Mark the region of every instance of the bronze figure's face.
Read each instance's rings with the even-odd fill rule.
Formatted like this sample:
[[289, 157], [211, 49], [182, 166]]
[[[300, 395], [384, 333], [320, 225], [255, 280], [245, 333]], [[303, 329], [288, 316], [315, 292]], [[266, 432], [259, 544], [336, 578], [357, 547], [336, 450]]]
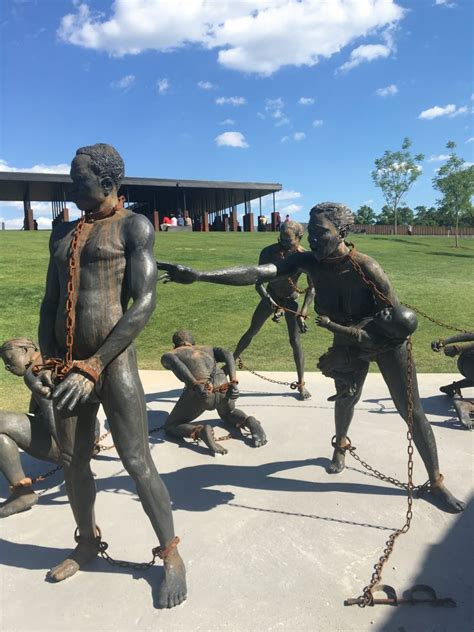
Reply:
[[336, 250], [342, 240], [338, 230], [331, 220], [322, 212], [317, 214], [311, 214], [308, 226], [308, 240], [310, 248], [313, 253], [318, 260], [322, 260], [332, 255]]
[[104, 201], [113, 186], [113, 182], [109, 176], [102, 177], [98, 175], [93, 171], [91, 163], [91, 157], [85, 154], [79, 154], [72, 160], [70, 175], [73, 182], [71, 193], [71, 198], [79, 208], [85, 212], [93, 212]]
[[26, 371], [30, 365], [34, 351], [33, 349], [28, 349], [24, 347], [14, 347], [3, 350], [1, 355], [5, 366], [5, 369], [16, 376], [24, 376]]
[[300, 243], [300, 236], [295, 233], [291, 228], [283, 228], [280, 232], [279, 242], [281, 247], [285, 251], [296, 251]]

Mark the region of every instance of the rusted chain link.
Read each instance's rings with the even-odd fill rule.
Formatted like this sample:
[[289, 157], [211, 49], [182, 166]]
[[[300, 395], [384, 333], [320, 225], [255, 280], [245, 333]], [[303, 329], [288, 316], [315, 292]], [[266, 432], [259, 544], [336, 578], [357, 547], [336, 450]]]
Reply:
[[293, 382], [282, 381], [267, 377], [257, 372], [245, 365], [241, 357], [236, 358], [239, 370], [245, 370], [259, 378], [268, 382], [280, 385], [289, 386], [293, 390], [295, 390], [302, 385], [295, 381]]
[[400, 303], [406, 307], [407, 307], [426, 319], [435, 324], [443, 328], [449, 329], [455, 331], [463, 333], [468, 333], [468, 330], [459, 328], [453, 325], [448, 324], [438, 320], [430, 316], [418, 308], [405, 302]]

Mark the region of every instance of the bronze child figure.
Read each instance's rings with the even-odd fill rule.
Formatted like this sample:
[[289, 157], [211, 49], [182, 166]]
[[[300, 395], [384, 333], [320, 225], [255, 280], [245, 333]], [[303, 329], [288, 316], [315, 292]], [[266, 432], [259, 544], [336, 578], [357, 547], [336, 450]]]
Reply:
[[[212, 428], [209, 424], [191, 424], [206, 410], [216, 410], [224, 422], [235, 428], [245, 428], [250, 431], [254, 448], [267, 444], [266, 436], [259, 421], [236, 408], [235, 403], [239, 395], [234, 357], [231, 352], [221, 348], [196, 345], [191, 332], [182, 330], [173, 335], [174, 350], [163, 355], [161, 359], [162, 365], [173, 372], [185, 385], [183, 392], [167, 419], [165, 425], [166, 432], [178, 438], [187, 437], [194, 439], [201, 439], [213, 454], [226, 454], [227, 450], [215, 440]], [[216, 363], [223, 363], [225, 368], [220, 368]]]
[[[55, 435], [55, 427], [52, 401], [39, 393], [32, 392], [28, 414], [4, 411], [0, 411], [0, 470], [9, 483], [11, 492], [9, 497], [0, 507], [0, 519], [29, 509], [38, 502], [38, 495], [33, 491], [31, 478], [27, 477], [22, 468], [19, 451], [20, 449], [33, 457], [56, 464], [60, 462], [60, 454]], [[26, 384], [28, 385], [26, 374], [33, 364], [41, 360], [39, 351], [35, 343], [27, 338], [14, 338], [4, 342], [0, 349], [0, 354], [6, 369], [14, 375], [24, 378]]]
[[153, 254], [154, 229], [146, 218], [123, 208], [117, 195], [124, 172], [123, 160], [111, 145], [98, 144], [78, 149], [71, 165], [71, 198], [83, 213], [81, 220], [60, 224], [53, 229], [50, 241], [50, 258], [45, 293], [40, 312], [39, 339], [44, 364], [36, 367], [36, 381], [32, 386], [40, 391], [46, 385], [51, 387], [57, 432], [68, 495], [76, 523], [76, 548], [59, 564], [50, 570], [48, 576], [51, 581], [60, 581], [72, 575], [98, 555], [100, 543], [100, 532], [96, 524], [94, 508], [96, 492], [90, 465], [94, 444], [94, 423], [99, 404], [103, 405], [115, 446], [124, 466], [134, 481], [139, 498], [160, 543], [157, 553], [164, 561], [165, 576], [158, 593], [158, 607], [174, 607], [186, 599], [185, 568], [177, 549], [178, 539], [175, 535], [169, 495], [150, 455], [145, 397], [138, 372], [136, 353], [133, 342], [150, 318], [156, 304], [156, 267]]
[[[306, 271], [318, 293], [315, 306], [318, 314], [328, 316], [334, 323], [350, 327], [375, 314], [388, 305], [397, 307], [399, 302], [388, 278], [375, 260], [351, 248], [345, 240], [349, 226], [353, 223], [353, 216], [349, 208], [340, 203], [325, 202], [311, 208], [308, 235], [311, 252], [297, 252], [279, 262], [257, 266], [243, 266], [222, 270], [201, 272], [179, 265], [158, 262], [159, 269], [165, 270], [165, 279], [183, 283], [191, 283], [197, 280], [239, 286], [269, 281], [279, 277], [293, 275], [299, 270]], [[418, 391], [415, 368], [412, 364], [413, 388], [413, 429], [414, 441], [428, 473], [430, 484], [430, 496], [441, 509], [454, 513], [462, 511], [465, 505], [450, 492], [445, 485], [439, 467], [435, 437], [422, 408]], [[406, 420], [408, 416], [408, 376], [409, 360], [408, 345], [406, 340], [391, 349], [382, 348], [376, 353], [375, 358], [396, 407], [402, 417]], [[333, 473], [341, 472], [345, 466], [345, 448], [348, 444], [347, 433], [354, 414], [354, 409], [361, 396], [369, 365], [369, 361], [363, 361], [353, 368], [351, 381], [354, 385], [353, 395], [335, 400], [336, 445], [328, 472]], [[347, 346], [347, 341], [334, 339], [334, 346]]]
[[[457, 366], [464, 379], [456, 381], [451, 384], [442, 387], [439, 389], [453, 399], [453, 403], [459, 419], [462, 425], [467, 429], [471, 430], [474, 426], [474, 400], [463, 398], [461, 389], [474, 386], [474, 332], [464, 332], [445, 339], [440, 339], [431, 343], [433, 351], [438, 352], [442, 349], [445, 355], [450, 357], [454, 357], [458, 356]], [[465, 343], [461, 345], [457, 343]]]
[[322, 315], [316, 318], [317, 325], [335, 333], [335, 340], [341, 341], [345, 344], [333, 346], [324, 354], [320, 358], [317, 366], [325, 376], [334, 378], [336, 386], [337, 393], [329, 397], [327, 401], [335, 401], [342, 398], [353, 396], [357, 388], [357, 382], [352, 380], [356, 369], [361, 367], [364, 362], [375, 360], [377, 355], [384, 349], [392, 349], [402, 344], [404, 340], [416, 330], [417, 324], [417, 319], [414, 312], [405, 307], [399, 305], [395, 307], [384, 307], [372, 317], [366, 319], [354, 326], [345, 326], [331, 321], [329, 317]]
[[[305, 387], [304, 376], [304, 356], [299, 334], [306, 333], [307, 329], [305, 318], [314, 298], [314, 288], [308, 276], [308, 285], [306, 290], [301, 290], [298, 286], [298, 281], [302, 274], [302, 270], [296, 270], [293, 274], [286, 276], [281, 276], [269, 281], [266, 288], [263, 281], [258, 281], [255, 287], [261, 298], [251, 319], [250, 326], [240, 339], [234, 352], [234, 358], [239, 358], [245, 349], [250, 345], [253, 338], [260, 330], [269, 317], [273, 315], [273, 320], [277, 323], [284, 314], [298, 378], [296, 385], [299, 392], [299, 397], [302, 401], [312, 396]], [[281, 225], [278, 243], [265, 247], [261, 252], [259, 258], [259, 265], [276, 263], [296, 252], [305, 252], [300, 243], [304, 232], [302, 225], [297, 222], [289, 220]], [[298, 303], [300, 293], [304, 293], [304, 300], [300, 311]]]

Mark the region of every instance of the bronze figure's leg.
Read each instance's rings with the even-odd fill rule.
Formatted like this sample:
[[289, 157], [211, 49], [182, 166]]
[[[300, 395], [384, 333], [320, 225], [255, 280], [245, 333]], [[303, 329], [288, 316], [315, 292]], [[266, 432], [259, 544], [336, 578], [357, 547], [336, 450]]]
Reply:
[[474, 385], [474, 381], [466, 378], [461, 380], [453, 382], [454, 383], [444, 386], [440, 387], [440, 391], [446, 394], [450, 397], [453, 397], [456, 393], [460, 393], [462, 388], [468, 388]]
[[[465, 505], [453, 496], [445, 486], [440, 475], [436, 443], [432, 429], [424, 413], [419, 396], [416, 374], [416, 369], [413, 363], [413, 438], [417, 449], [425, 465], [431, 485], [430, 493], [440, 508], [451, 513], [456, 513], [462, 511]], [[396, 408], [405, 421], [407, 420], [408, 406], [408, 379], [407, 375], [408, 361], [407, 344], [405, 343], [394, 349], [381, 354], [377, 359], [378, 366], [388, 387]]]
[[[301, 343], [300, 331], [297, 322], [296, 315], [291, 313], [285, 312], [285, 316], [288, 332], [290, 345], [291, 345], [297, 373], [299, 397], [302, 401], [311, 398], [311, 395], [304, 385], [304, 355]], [[298, 305], [296, 301], [292, 301], [287, 306], [294, 311], [298, 311]]]
[[[359, 370], [354, 372], [352, 378], [354, 386], [354, 392], [353, 394], [335, 401], [335, 419], [336, 447], [334, 450], [332, 460], [326, 471], [333, 474], [341, 472], [345, 466], [345, 451], [340, 448], [347, 444], [347, 433], [354, 414], [354, 409], [361, 396], [363, 387], [369, 367], [368, 362], [365, 367]], [[336, 388], [338, 392], [344, 388], [346, 388], [345, 384], [338, 384], [338, 380], [335, 380], [336, 384]]]
[[251, 432], [252, 438], [252, 443], [254, 447], [261, 447], [267, 443], [267, 439], [264, 430], [260, 423], [255, 417], [246, 415], [242, 410], [236, 408], [235, 401], [229, 398], [224, 396], [223, 400], [217, 404], [217, 411], [222, 420], [226, 423], [237, 428], [245, 427]]
[[[102, 403], [109, 422], [115, 446], [125, 468], [133, 479], [141, 502], [162, 547], [168, 547], [175, 537], [174, 527], [169, 494], [155, 466], [149, 449], [148, 426], [144, 392], [138, 373], [134, 349], [130, 347], [107, 366], [101, 394]], [[159, 590], [158, 599], [158, 607], [173, 607], [186, 599], [186, 585], [184, 564], [176, 548], [173, 548], [164, 560], [165, 578]]]
[[206, 410], [206, 406], [203, 400], [195, 393], [189, 389], [185, 389], [169, 415], [165, 423], [165, 428], [166, 432], [178, 438], [190, 437], [203, 439], [202, 440], [212, 453], [226, 454], [227, 450], [216, 441], [213, 433], [212, 426], [208, 424], [202, 424], [198, 425], [191, 423]]
[[240, 357], [243, 352], [250, 345], [253, 338], [260, 330], [263, 325], [273, 312], [273, 308], [267, 304], [263, 299], [259, 302], [252, 317], [250, 326], [248, 329], [243, 335], [239, 341], [234, 352], [234, 357], [236, 358]]
[[77, 546], [66, 559], [48, 572], [47, 578], [52, 581], [61, 581], [73, 575], [98, 554], [97, 530], [95, 521], [94, 508], [96, 493], [95, 484], [90, 466], [90, 462], [94, 449], [96, 416], [99, 404], [85, 404], [78, 406], [69, 417], [65, 411], [55, 411], [58, 439], [61, 452], [61, 457], [68, 496], [77, 526], [78, 533]]
[[38, 459], [55, 463], [59, 462], [59, 450], [56, 442], [44, 426], [41, 419], [21, 413], [0, 412], [0, 470], [7, 480], [12, 490], [8, 499], [0, 505], [0, 519], [29, 509], [39, 500], [22, 468], [20, 459], [19, 448]]

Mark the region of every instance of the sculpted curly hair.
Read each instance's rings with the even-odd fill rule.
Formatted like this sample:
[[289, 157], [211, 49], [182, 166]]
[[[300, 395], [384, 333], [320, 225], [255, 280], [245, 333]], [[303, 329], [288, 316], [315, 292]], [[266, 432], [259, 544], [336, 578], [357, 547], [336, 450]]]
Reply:
[[300, 223], [293, 220], [288, 221], [283, 223], [280, 227], [280, 233], [283, 233], [290, 229], [297, 237], [301, 238], [304, 233], [304, 228]]
[[195, 340], [191, 332], [187, 330], [179, 330], [173, 334], [172, 338], [173, 346], [177, 347], [181, 346], [186, 343], [193, 345], [195, 344]]
[[341, 203], [329, 202], [316, 204], [310, 211], [310, 218], [315, 215], [324, 214], [333, 223], [340, 233], [346, 233], [351, 225], [354, 224], [354, 220], [353, 215], [349, 207]]
[[124, 176], [124, 172], [125, 168], [123, 160], [120, 155], [114, 147], [108, 144], [100, 143], [93, 145], [79, 148], [76, 152], [76, 156], [81, 155], [88, 155], [91, 159], [91, 168], [94, 173], [100, 177], [111, 177], [118, 191], [121, 181]]

